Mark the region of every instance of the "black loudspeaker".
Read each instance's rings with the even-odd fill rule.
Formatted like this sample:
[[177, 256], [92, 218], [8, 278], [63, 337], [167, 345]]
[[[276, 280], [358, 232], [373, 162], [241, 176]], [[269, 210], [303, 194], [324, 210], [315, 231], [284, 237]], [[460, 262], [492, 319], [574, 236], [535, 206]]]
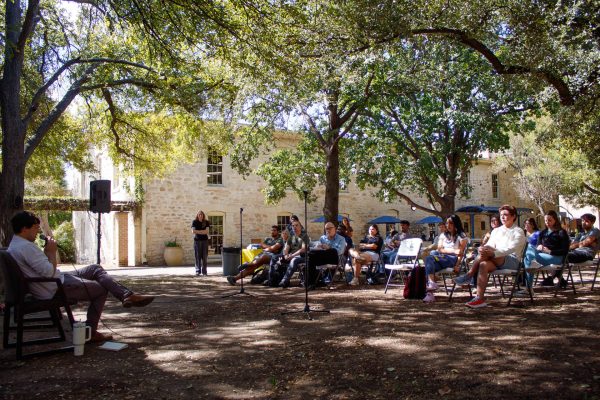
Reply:
[[94, 212], [103, 213], [109, 213], [111, 210], [111, 180], [97, 180], [90, 182], [90, 211]]

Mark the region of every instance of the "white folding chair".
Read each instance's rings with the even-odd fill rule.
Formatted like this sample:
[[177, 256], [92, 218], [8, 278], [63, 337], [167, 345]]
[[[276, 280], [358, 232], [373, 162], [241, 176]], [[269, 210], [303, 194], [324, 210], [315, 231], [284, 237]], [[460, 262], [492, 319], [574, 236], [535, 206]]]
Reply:
[[393, 264], [385, 264], [385, 268], [389, 273], [384, 292], [387, 293], [388, 286], [401, 286], [401, 284], [394, 284], [390, 283], [392, 278], [395, 273], [404, 273], [411, 270], [418, 265], [418, 260], [422, 244], [422, 239], [418, 238], [412, 238], [408, 239], [405, 239], [401, 241], [399, 249]]

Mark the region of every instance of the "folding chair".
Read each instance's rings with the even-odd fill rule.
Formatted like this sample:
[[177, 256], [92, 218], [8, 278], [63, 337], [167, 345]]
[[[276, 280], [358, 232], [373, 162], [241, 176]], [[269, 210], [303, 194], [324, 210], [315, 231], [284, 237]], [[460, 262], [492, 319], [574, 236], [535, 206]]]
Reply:
[[505, 298], [504, 285], [509, 277], [512, 278], [512, 284], [508, 301], [507, 306], [511, 304], [515, 291], [519, 289], [521, 281], [525, 281], [531, 304], [533, 304], [533, 288], [528, 285], [525, 275], [525, 269], [524, 260], [527, 249], [527, 245], [525, 244], [519, 258], [519, 262], [517, 270], [507, 269], [497, 269], [489, 274], [492, 279], [498, 278], [501, 293], [503, 298]]
[[595, 259], [579, 263], [569, 263], [569, 267], [570, 267], [572, 271], [576, 267], [578, 274], [580, 278], [580, 282], [583, 287], [586, 282], [583, 278], [582, 270], [589, 269], [593, 270], [593, 277], [591, 281], [592, 285], [590, 290], [593, 291], [597, 275], [600, 268], [600, 256], [597, 255]]
[[[568, 255], [565, 255], [562, 260], [560, 264], [551, 264], [544, 266], [536, 263], [535, 270], [531, 271], [536, 273], [536, 277], [535, 281], [537, 281], [537, 277], [540, 273], [544, 274], [548, 274], [548, 276], [553, 276], [557, 272], [559, 272], [559, 276], [562, 277], [565, 270], [567, 270], [567, 274], [566, 283], [568, 287], [568, 285], [570, 280], [574, 295], [576, 295], [575, 283], [573, 278], [571, 268], [572, 264], [568, 263]], [[558, 290], [560, 286], [560, 281], [559, 284], [555, 286], [555, 292], [554, 297], [557, 297]], [[531, 268], [526, 272], [530, 272]], [[531, 265], [534, 265], [533, 261]]]
[[388, 286], [400, 286], [403, 284], [392, 284], [391, 279], [395, 273], [401, 274], [411, 270], [418, 265], [418, 260], [422, 244], [422, 239], [418, 238], [412, 238], [408, 239], [405, 239], [401, 241], [399, 249], [393, 264], [385, 264], [386, 273], [389, 269], [389, 273], [384, 292], [387, 293]]
[[[344, 276], [344, 270], [346, 259], [345, 254], [338, 255], [338, 264], [331, 264], [317, 265], [316, 268], [318, 273], [317, 277], [316, 282], [325, 277], [325, 273], [330, 273], [331, 279], [326, 285], [328, 289], [332, 286], [333, 282], [336, 272], [341, 271], [342, 276]], [[345, 276], [344, 279], [345, 282]]]
[[[36, 345], [66, 341], [65, 333], [61, 324], [62, 315], [61, 307], [65, 309], [72, 327], [74, 320], [69, 303], [65, 295], [61, 281], [57, 278], [28, 278], [24, 277], [18, 265], [11, 255], [5, 250], [0, 250], [0, 270], [4, 276], [5, 292], [5, 305], [3, 325], [3, 348], [16, 348], [16, 356], [18, 360], [31, 357], [69, 351], [73, 351], [73, 346], [70, 346], [23, 354], [23, 346]], [[29, 292], [28, 284], [34, 282], [54, 282], [57, 286], [57, 291], [53, 299], [43, 300], [34, 299]], [[24, 331], [31, 329], [43, 329], [45, 328], [56, 328], [58, 336], [24, 340]], [[50, 317], [38, 317], [24, 318], [28, 315], [40, 313], [41, 312], [48, 312]], [[16, 342], [10, 342], [9, 337], [11, 330], [17, 330]], [[13, 315], [16, 327], [11, 326], [11, 311]], [[50, 321], [51, 323], [40, 324], [41, 321]]]
[[[446, 281], [447, 279], [451, 279], [457, 276], [462, 272], [468, 272], [468, 265], [466, 261], [466, 256], [468, 247], [468, 243], [463, 252], [460, 265], [459, 272], [457, 275], [454, 271], [454, 267], [446, 268], [439, 271], [434, 274], [442, 278], [446, 295], [449, 295], [448, 300], [450, 302], [452, 301], [452, 297], [456, 289], [456, 283], [452, 281], [453, 287], [449, 288]], [[468, 286], [470, 295], [472, 298], [471, 284], [470, 286], [470, 282]]]

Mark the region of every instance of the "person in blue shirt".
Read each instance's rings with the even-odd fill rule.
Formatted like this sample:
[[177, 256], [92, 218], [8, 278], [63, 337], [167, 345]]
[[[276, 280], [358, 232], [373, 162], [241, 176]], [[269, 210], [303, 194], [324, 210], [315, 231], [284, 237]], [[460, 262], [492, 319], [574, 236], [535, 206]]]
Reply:
[[531, 246], [535, 248], [537, 245], [537, 241], [540, 233], [535, 219], [533, 218], [528, 218], [525, 222], [524, 229], [526, 233], [528, 244], [530, 246]]
[[[320, 237], [318, 243], [309, 252], [309, 287], [318, 283], [316, 280], [317, 275], [316, 271], [316, 267], [320, 265], [337, 265], [339, 261], [339, 257], [344, 254], [346, 247], [346, 239], [337, 233], [335, 225], [328, 221], [324, 226], [325, 234]], [[328, 283], [331, 281], [331, 277], [328, 272], [324, 277], [324, 283]]]

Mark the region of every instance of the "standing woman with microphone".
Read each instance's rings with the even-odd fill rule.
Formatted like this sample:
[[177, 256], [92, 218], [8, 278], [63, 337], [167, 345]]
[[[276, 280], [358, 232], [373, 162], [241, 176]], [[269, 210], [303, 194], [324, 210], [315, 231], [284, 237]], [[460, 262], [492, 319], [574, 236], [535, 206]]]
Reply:
[[199, 210], [195, 218], [192, 223], [192, 232], [194, 235], [195, 269], [196, 276], [202, 275], [207, 276], [208, 241], [208, 236], [210, 224], [203, 211]]

